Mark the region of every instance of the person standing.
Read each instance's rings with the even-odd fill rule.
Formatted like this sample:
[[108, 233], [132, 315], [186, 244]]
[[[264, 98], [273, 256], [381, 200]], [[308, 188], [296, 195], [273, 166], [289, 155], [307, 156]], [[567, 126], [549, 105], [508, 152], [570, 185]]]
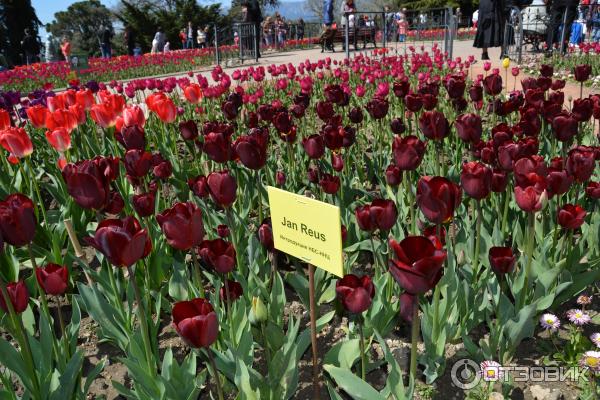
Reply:
[[193, 49], [194, 37], [194, 31], [193, 26], [191, 21], [189, 21], [188, 24], [186, 35], [187, 40], [186, 43], [186, 48], [189, 49]]
[[178, 36], [180, 40], [182, 49], [186, 49], [187, 47], [187, 36], [185, 32], [185, 29], [181, 29]]
[[301, 17], [298, 21], [296, 31], [296, 39], [299, 40], [303, 40], [304, 38], [305, 23], [303, 19]]
[[[353, 38], [353, 43], [356, 50], [356, 42], [357, 36], [353, 29], [355, 25], [355, 14], [353, 14], [356, 10], [353, 0], [346, 0], [342, 2], [341, 10], [341, 25], [345, 36], [345, 27], [347, 24], [348, 28], [349, 36], [351, 35]], [[343, 48], [345, 51], [345, 40], [344, 38]], [[349, 40], [350, 43], [350, 37]]]
[[481, 0], [479, 4], [478, 21], [477, 30], [474, 42], [474, 47], [482, 49], [481, 60], [489, 60], [488, 48], [493, 47], [499, 47], [503, 46], [504, 31], [504, 27], [506, 19], [504, 14], [505, 8], [504, 0]]
[[62, 38], [61, 47], [61, 51], [66, 61], [69, 61], [69, 59], [71, 51], [71, 44], [67, 38], [68, 37], [64, 37]]
[[208, 29], [207, 26], [204, 30], [200, 28], [197, 31], [197, 42], [198, 48], [205, 48], [206, 46], [207, 37], [206, 30]]
[[21, 42], [21, 46], [23, 51], [25, 63], [28, 65], [36, 61], [36, 55], [39, 49], [37, 41], [35, 37], [31, 33], [29, 29], [24, 29], [24, 36]]
[[403, 13], [397, 23], [398, 27], [398, 41], [401, 42], [405, 42], [406, 36], [408, 29], [408, 23], [404, 14]]
[[105, 26], [101, 34], [101, 39], [100, 41], [102, 58], [107, 59], [111, 58], [111, 40], [113, 35], [111, 29], [107, 26]]
[[334, 19], [333, 12], [333, 1], [335, 0], [325, 0], [324, 4], [323, 17], [323, 22], [325, 29], [330, 28], [333, 23]]
[[[577, 8], [579, 1], [577, 0], [548, 0], [550, 8], [550, 19], [547, 34], [546, 46], [547, 44], [546, 56], [552, 55], [553, 46], [560, 41], [562, 36], [562, 43], [559, 44], [559, 50], [562, 55], [566, 49], [566, 44], [570, 37], [571, 27], [576, 16]], [[561, 25], [562, 27], [564, 21], [564, 28], [561, 33]]]
[[259, 58], [261, 57], [260, 50], [260, 44], [261, 42], [260, 37], [261, 27], [261, 23], [263, 19], [261, 9], [258, 0], [250, 0], [247, 5], [248, 9], [248, 22], [253, 23], [254, 41], [254, 45], [256, 52], [256, 57]]
[[126, 26], [124, 32], [124, 40], [126, 44], [127, 48], [127, 53], [130, 57], [134, 55], [135, 43], [135, 35], [132, 29], [128, 26]]
[[154, 37], [152, 44], [152, 49], [151, 53], [153, 54], [158, 53], [163, 51], [165, 44], [166, 39], [165, 35], [162, 31], [161, 27], [159, 27]]

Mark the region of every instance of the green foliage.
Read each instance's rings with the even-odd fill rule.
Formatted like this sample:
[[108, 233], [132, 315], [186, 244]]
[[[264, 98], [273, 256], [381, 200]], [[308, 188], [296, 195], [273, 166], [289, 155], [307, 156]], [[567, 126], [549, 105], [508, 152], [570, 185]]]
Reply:
[[66, 11], [55, 12], [54, 21], [48, 24], [46, 29], [56, 37], [66, 37], [71, 41], [73, 52], [82, 52], [92, 56], [96, 56], [100, 54], [100, 43], [99, 39], [104, 27], [108, 27], [113, 30], [112, 22], [113, 18], [111, 11], [98, 0], [76, 2], [69, 6]]

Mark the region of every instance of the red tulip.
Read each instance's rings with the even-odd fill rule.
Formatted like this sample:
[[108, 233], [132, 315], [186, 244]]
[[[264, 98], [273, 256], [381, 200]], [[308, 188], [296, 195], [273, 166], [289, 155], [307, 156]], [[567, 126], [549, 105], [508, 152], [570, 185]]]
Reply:
[[416, 112], [420, 111], [423, 105], [423, 101], [421, 96], [418, 94], [409, 94], [404, 97], [404, 101], [407, 109], [412, 112]]
[[87, 120], [87, 116], [84, 108], [77, 104], [76, 104], [69, 107], [68, 110], [75, 118], [75, 120], [76, 124], [72, 126], [71, 130], [78, 126], [79, 125], [85, 124]]
[[591, 74], [592, 70], [591, 65], [587, 64], [582, 64], [584, 65], [579, 65], [574, 67], [574, 76], [576, 81], [580, 82], [584, 82], [588, 80]]
[[202, 347], [207, 348], [215, 342], [218, 336], [219, 330], [219, 325], [217, 316], [212, 306], [206, 299], [201, 298], [197, 298], [190, 301], [184, 301], [175, 303], [172, 311], [173, 323], [177, 332], [185, 342], [191, 347], [198, 348]]
[[387, 168], [385, 172], [386, 178], [386, 183], [391, 186], [394, 187], [399, 186], [402, 181], [402, 170], [397, 166], [393, 164], [390, 164]]
[[558, 140], [563, 142], [567, 142], [571, 140], [577, 135], [578, 131], [578, 123], [576, 119], [570, 114], [566, 113], [561, 113], [555, 117], [552, 121], [552, 129], [555, 136]]
[[557, 219], [559, 224], [563, 227], [567, 229], [574, 230], [579, 228], [585, 222], [584, 220], [587, 214], [585, 210], [581, 206], [577, 205], [570, 204], [566, 204], [560, 208], [557, 213]]
[[67, 105], [65, 101], [65, 97], [59, 94], [60, 95], [51, 96], [46, 99], [47, 106], [50, 112], [54, 112], [58, 110], [63, 110], [67, 108]]
[[91, 160], [83, 160], [73, 164], [67, 164], [62, 171], [62, 175], [67, 185], [67, 190], [77, 204], [84, 208], [101, 210], [107, 203], [110, 190], [109, 185], [112, 180], [116, 179], [118, 171], [119, 162], [118, 158], [111, 158], [97, 157]]
[[33, 153], [33, 145], [25, 129], [21, 128], [10, 127], [10, 128], [0, 131], [0, 145], [10, 153], [10, 159], [20, 159], [28, 156]]
[[392, 145], [392, 149], [395, 163], [401, 170], [406, 171], [414, 170], [421, 164], [425, 151], [425, 143], [412, 134], [411, 136], [403, 137], [395, 136]]
[[123, 126], [121, 130], [115, 131], [115, 137], [118, 142], [127, 150], [138, 150], [143, 151], [146, 145], [145, 134], [144, 129], [136, 125], [130, 126]]
[[424, 136], [432, 140], [439, 140], [443, 139], [449, 135], [450, 131], [450, 126], [446, 118], [443, 113], [436, 111], [427, 111], [422, 113], [419, 119], [419, 127]]
[[[34, 106], [26, 108], [26, 113], [31, 124], [37, 129], [45, 127], [46, 120], [48, 112], [47, 108], [39, 104]], [[10, 126], [9, 124], [6, 128]]]
[[443, 273], [442, 269], [446, 256], [446, 251], [436, 247], [429, 239], [423, 236], [408, 236], [399, 243], [392, 239], [389, 241], [390, 248], [394, 253], [395, 259], [389, 259], [389, 271], [404, 290], [408, 293], [415, 295], [424, 293], [434, 288], [441, 278]]
[[209, 196], [209, 192], [207, 180], [205, 176], [199, 176], [188, 180], [188, 185], [190, 189], [194, 194], [200, 198], [204, 198]]
[[261, 224], [258, 230], [258, 235], [260, 243], [268, 250], [274, 250], [274, 245], [272, 229], [271, 222], [269, 218]]
[[524, 186], [526, 187], [515, 186], [514, 190], [515, 198], [517, 204], [523, 211], [530, 212], [536, 212], [542, 209], [543, 202], [547, 195], [545, 190], [535, 186]]
[[547, 178], [546, 176], [548, 198], [551, 198], [556, 195], [560, 195], [566, 193], [570, 188], [573, 182], [573, 176], [569, 175], [567, 171], [561, 168], [549, 168]]
[[501, 275], [508, 273], [511, 273], [514, 269], [516, 262], [516, 258], [511, 248], [509, 247], [491, 247], [488, 254], [490, 265], [492, 269], [496, 274]]
[[[24, 281], [20, 281], [16, 282], [11, 282], [6, 285], [6, 291], [15, 313], [19, 314], [23, 312], [27, 309], [29, 298], [29, 293], [25, 284]], [[5, 313], [9, 312], [6, 304], [4, 296], [0, 293], [0, 307]]]
[[542, 64], [540, 67], [540, 74], [544, 77], [552, 78], [554, 71], [554, 70], [553, 66], [546, 64]]
[[140, 218], [148, 217], [154, 214], [155, 206], [155, 192], [149, 192], [147, 193], [137, 194], [132, 197], [132, 204], [134, 209]]
[[504, 192], [507, 186], [508, 182], [508, 177], [507, 173], [499, 169], [494, 169], [492, 172], [491, 190], [496, 193], [500, 193]]
[[470, 143], [477, 143], [481, 140], [482, 130], [482, 123], [481, 118], [476, 114], [470, 113], [459, 115], [456, 119], [455, 124], [457, 132], [459, 138], [465, 142]]
[[184, 95], [187, 101], [193, 104], [197, 104], [198, 103], [202, 100], [203, 96], [202, 90], [200, 86], [197, 84], [193, 83], [185, 87], [184, 91]]
[[323, 192], [330, 194], [335, 194], [339, 190], [340, 184], [340, 177], [332, 175], [328, 173], [322, 173], [319, 183]]
[[[90, 116], [96, 123], [98, 125], [105, 129], [110, 127], [115, 126], [117, 119], [118, 115], [114, 108], [112, 108], [110, 104], [107, 103], [93, 104], [90, 110]], [[47, 127], [50, 129], [48, 126], [48, 119], [47, 122]]]
[[581, 183], [587, 181], [593, 174], [595, 166], [595, 157], [592, 148], [584, 146], [579, 146], [569, 151], [566, 163], [566, 170], [574, 177], [576, 181]]
[[[5, 110], [0, 108], [0, 131], [7, 129], [12, 126], [10, 114]], [[25, 110], [29, 112], [29, 109]]]
[[134, 105], [128, 107], [123, 110], [123, 118], [124, 126], [137, 126], [141, 128], [145, 127], [145, 117], [144, 112], [141, 107], [137, 106], [138, 105]]
[[[231, 302], [235, 301], [240, 298], [243, 294], [243, 290], [242, 285], [238, 282], [228, 279], [226, 279], [224, 283], [223, 287], [220, 288], [219, 295], [222, 301], [226, 301], [227, 300]], [[229, 297], [227, 297], [227, 293], [229, 293]], [[227, 285], [227, 290], [226, 288]]]
[[228, 162], [231, 159], [232, 147], [230, 136], [224, 132], [210, 132], [204, 136], [203, 150], [211, 160], [220, 163]]
[[202, 242], [204, 235], [204, 229], [202, 217], [202, 211], [193, 203], [187, 202], [185, 203], [176, 203], [170, 208], [165, 210], [161, 213], [156, 215], [156, 219], [160, 226], [167, 240], [168, 244], [176, 249], [186, 251], [197, 246]]
[[583, 98], [579, 99], [574, 99], [572, 109], [572, 114], [573, 118], [577, 120], [578, 122], [582, 122], [589, 121], [592, 116], [593, 112], [593, 101], [589, 98]]
[[302, 142], [303, 147], [309, 158], [314, 159], [320, 159], [323, 155], [325, 151], [324, 141], [322, 136], [317, 134], [313, 134], [308, 137], [303, 139]]
[[63, 153], [71, 148], [71, 138], [70, 134], [66, 129], [61, 127], [53, 131], [46, 131], [45, 135], [47, 140], [52, 147], [59, 152]]
[[162, 122], [167, 123], [171, 123], [176, 119], [177, 115], [177, 109], [175, 105], [171, 99], [162, 92], [158, 92], [148, 96], [146, 99], [146, 103], [149, 109], [157, 115]]
[[34, 211], [34, 204], [29, 198], [24, 195], [19, 193], [15, 193], [7, 196], [3, 201], [0, 201], [0, 234], [5, 242], [17, 247], [23, 246], [31, 243], [34, 239], [37, 221]]
[[392, 200], [376, 199], [369, 206], [369, 204], [359, 207], [355, 211], [355, 215], [360, 228], [363, 230], [370, 231], [377, 229], [384, 231], [388, 231], [395, 225], [397, 217], [397, 209], [395, 204]]
[[149, 171], [152, 166], [152, 154], [141, 150], [134, 149], [126, 151], [123, 161], [128, 175], [135, 178], [141, 178], [145, 176]]
[[461, 185], [465, 193], [469, 196], [477, 200], [485, 199], [490, 194], [493, 175], [492, 170], [484, 164], [477, 162], [469, 162], [464, 164], [463, 163], [461, 177]]
[[152, 251], [152, 244], [149, 236], [146, 230], [142, 229], [136, 218], [128, 216], [122, 219], [106, 219], [99, 223], [94, 236], [86, 238], [86, 242], [102, 253], [108, 260], [112, 264], [116, 266], [125, 267], [131, 266], [139, 260], [146, 257]]
[[417, 186], [417, 203], [423, 213], [428, 220], [436, 224], [440, 224], [448, 222], [452, 219], [455, 209], [460, 205], [461, 199], [461, 190], [459, 186], [443, 177], [433, 177], [425, 176], [419, 179]]
[[236, 199], [237, 185], [236, 179], [230, 174], [228, 170], [221, 171], [217, 171], [213, 172], [208, 176], [207, 181], [209, 192], [214, 202], [225, 208], [231, 206]]
[[77, 104], [81, 106], [86, 110], [90, 110], [92, 106], [95, 102], [94, 96], [92, 91], [88, 89], [84, 89], [86, 90], [81, 90], [76, 93], [76, 104]]
[[592, 182], [590, 181], [587, 186], [585, 190], [587, 196], [593, 199], [600, 199], [600, 182]]
[[69, 273], [67, 267], [49, 263], [45, 267], [36, 269], [36, 277], [40, 286], [46, 294], [58, 296], [64, 294], [68, 286]]
[[238, 137], [233, 145], [235, 152], [244, 166], [250, 169], [257, 170], [261, 168], [266, 164], [267, 156], [269, 133], [267, 129], [254, 128], [250, 130], [248, 135]]
[[358, 276], [352, 274], [348, 274], [336, 282], [336, 292], [338, 300], [340, 301], [346, 311], [353, 314], [359, 314], [367, 310], [370, 306], [375, 293], [375, 287], [370, 277], [366, 275], [359, 278]]
[[501, 93], [503, 87], [502, 78], [499, 74], [492, 74], [485, 77], [483, 81], [483, 87], [486, 94], [490, 95], [495, 96]]
[[217, 226], [217, 234], [220, 236], [218, 237], [224, 238], [228, 237], [230, 235], [230, 231], [228, 226], [223, 224]]
[[187, 120], [189, 121], [183, 121], [179, 123], [179, 130], [183, 139], [188, 141], [191, 140], [195, 140], [198, 136], [198, 128], [196, 122], [192, 120]]
[[198, 252], [203, 261], [217, 272], [221, 274], [226, 274], [232, 271], [236, 265], [236, 251], [232, 244], [220, 238], [212, 240], [206, 240], [201, 243]]

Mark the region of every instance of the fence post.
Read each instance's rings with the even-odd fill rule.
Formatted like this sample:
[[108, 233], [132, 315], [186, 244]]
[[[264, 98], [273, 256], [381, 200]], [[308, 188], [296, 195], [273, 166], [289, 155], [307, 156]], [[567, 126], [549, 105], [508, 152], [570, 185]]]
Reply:
[[454, 28], [453, 30], [455, 23], [454, 16], [452, 8], [448, 8], [446, 12], [449, 12], [449, 18], [447, 26], [448, 37], [445, 44], [446, 44], [446, 49], [445, 49], [448, 54], [448, 58], [451, 59], [453, 58], [453, 50], [454, 32]]
[[259, 32], [257, 29], [257, 27], [256, 23], [253, 23], [252, 27], [253, 33], [253, 35], [252, 39], [254, 51], [254, 56], [255, 62], [258, 62], [258, 57], [260, 45], [260, 41]]
[[214, 26], [214, 41], [215, 51], [216, 65], [220, 65], [219, 43], [218, 38], [218, 28], [216, 24]]
[[384, 9], [382, 14], [383, 18], [382, 17], [383, 28], [383, 32], [382, 47], [385, 48], [387, 47], [387, 19], [385, 11], [385, 9]]
[[350, 13], [346, 12], [344, 13], [345, 17], [345, 23], [344, 27], [345, 31], [345, 40], [344, 38], [345, 44], [345, 48], [346, 58], [349, 58], [349, 14]]
[[[564, 11], [562, 25], [559, 49], [560, 54], [562, 55], [565, 50], [564, 47], [565, 36], [566, 26], [567, 14], [569, 11], [569, 7], [572, 7], [570, 6], [566, 6]], [[574, 11], [577, 12], [577, 10]]]

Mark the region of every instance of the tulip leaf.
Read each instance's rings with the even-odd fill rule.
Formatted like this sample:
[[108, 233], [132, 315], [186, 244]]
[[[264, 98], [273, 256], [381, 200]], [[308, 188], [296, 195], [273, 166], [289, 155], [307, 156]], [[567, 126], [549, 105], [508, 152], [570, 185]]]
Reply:
[[308, 279], [300, 274], [292, 272], [288, 272], [285, 276], [285, 279], [288, 284], [292, 286], [306, 308], [309, 308], [309, 300]]
[[83, 388], [83, 395], [86, 396], [91, 386], [94, 381], [99, 375], [103, 370], [107, 362], [107, 358], [103, 358], [102, 360], [97, 363], [91, 371], [87, 374]]
[[22, 357], [20, 352], [17, 351], [13, 345], [0, 336], [0, 363], [18, 376], [22, 383], [29, 393], [33, 393], [33, 385], [31, 379], [32, 378]]
[[185, 264], [184, 264], [173, 258], [173, 269], [172, 274], [169, 280], [168, 288], [168, 292], [170, 297], [177, 301], [182, 301], [188, 299], [188, 293], [187, 286], [190, 281]]
[[78, 380], [78, 374], [80, 373], [84, 359], [82, 351], [77, 351], [73, 357], [69, 361], [64, 372], [60, 376], [59, 380], [60, 384], [56, 390], [51, 393], [50, 400], [61, 400], [70, 398], [74, 398], [73, 393]]
[[344, 390], [347, 394], [355, 400], [386, 400], [380, 393], [367, 383], [352, 373], [351, 371], [337, 367], [332, 365], [326, 364], [323, 368], [332, 378], [340, 388]]
[[254, 391], [251, 385], [250, 380], [248, 369], [244, 361], [236, 357], [235, 362], [235, 377], [234, 381], [239, 392], [239, 398], [242, 400], [256, 400], [260, 399], [260, 391]]
[[374, 333], [380, 346], [384, 355], [384, 358], [388, 365], [390, 371], [386, 380], [386, 389], [394, 396], [395, 400], [402, 400], [407, 399], [403, 382], [403, 376], [402, 371], [396, 359], [390, 350], [382, 336], [375, 330]]
[[273, 283], [268, 306], [269, 306], [269, 318], [277, 324], [281, 325], [283, 321], [284, 310], [286, 303], [286, 298], [285, 294], [283, 281], [279, 272], [275, 271], [273, 275]]
[[351, 339], [334, 344], [326, 354], [323, 359], [323, 363], [335, 365], [334, 366], [350, 370], [352, 367], [360, 357], [360, 350], [359, 339]]

